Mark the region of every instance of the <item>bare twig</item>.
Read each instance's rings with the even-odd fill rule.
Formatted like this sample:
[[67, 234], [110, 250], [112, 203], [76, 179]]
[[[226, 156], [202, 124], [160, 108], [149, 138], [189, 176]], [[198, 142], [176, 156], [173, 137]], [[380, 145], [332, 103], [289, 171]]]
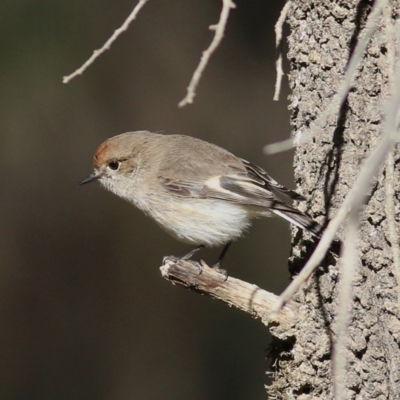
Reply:
[[235, 4], [230, 0], [222, 0], [223, 2], [222, 10], [220, 16], [219, 22], [215, 25], [210, 26], [209, 29], [215, 31], [214, 37], [209, 47], [203, 53], [200, 62], [197, 67], [193, 75], [189, 85], [187, 89], [187, 94], [184, 99], [179, 102], [178, 106], [181, 107], [193, 103], [193, 100], [196, 94], [196, 89], [198, 85], [202, 75], [206, 67], [211, 56], [216, 49], [219, 45], [223, 37], [229, 14], [231, 8], [236, 8]]
[[361, 205], [360, 208], [353, 208], [350, 213], [348, 225], [346, 230], [344, 250], [340, 278], [339, 282], [340, 288], [338, 303], [339, 305], [337, 319], [338, 324], [337, 329], [337, 339], [334, 346], [333, 357], [333, 379], [335, 399], [339, 400], [346, 398], [345, 394], [346, 384], [346, 350], [348, 334], [348, 328], [350, 320], [350, 315], [351, 305], [353, 300], [352, 295], [352, 286], [355, 270], [359, 263], [358, 251], [357, 249], [359, 222], [359, 213], [361, 210]]
[[299, 304], [291, 302], [285, 309], [273, 316], [271, 314], [271, 310], [277, 299], [277, 296], [262, 289], [254, 285], [232, 277], [225, 280], [225, 275], [212, 268], [202, 263], [201, 270], [198, 263], [191, 261], [176, 260], [171, 258], [166, 258], [164, 264], [160, 269], [163, 277], [174, 284], [180, 285], [191, 290], [205, 294], [242, 310], [256, 318], [260, 318], [265, 325], [274, 322], [278, 323], [282, 326], [288, 328], [293, 326], [298, 321], [298, 312]]
[[101, 48], [94, 51], [92, 55], [81, 67], [76, 70], [71, 74], [63, 77], [63, 83], [67, 84], [71, 80], [77, 76], [82, 74], [99, 56], [107, 50], [109, 50], [114, 41], [125, 31], [127, 30], [130, 24], [136, 17], [140, 10], [145, 4], [149, 0], [140, 0], [131, 13], [122, 25], [121, 27], [114, 31], [112, 35]]
[[279, 101], [279, 98], [283, 74], [282, 63], [282, 37], [283, 25], [287, 17], [287, 15], [292, 3], [291, 0], [288, 0], [285, 5], [281, 11], [280, 16], [275, 26], [276, 44], [277, 57], [276, 62], [276, 73], [277, 73], [275, 86], [275, 90], [273, 100], [275, 101]]
[[[375, 2], [363, 32], [359, 41], [356, 46], [348, 65], [343, 79], [337, 92], [329, 102], [327, 107], [320, 115], [310, 129], [304, 132], [301, 137], [299, 143], [307, 143], [313, 137], [318, 134], [319, 130], [323, 129], [329, 116], [338, 113], [345, 100], [352, 83], [356, 70], [364, 54], [370, 39], [378, 26], [378, 19], [383, 9], [387, 4], [389, 0], [380, 0]], [[286, 146], [279, 146], [279, 141], [271, 150], [271, 146], [265, 151], [271, 154], [278, 152], [288, 150]]]
[[294, 140], [291, 138], [285, 140], [267, 145], [263, 148], [264, 153], [265, 153], [269, 155], [279, 153], [293, 149], [294, 145]]
[[330, 222], [325, 230], [321, 239], [309, 260], [299, 274], [293, 280], [281, 295], [273, 311], [276, 312], [282, 309], [285, 305], [304, 284], [321, 262], [326, 254], [341, 224], [347, 215], [348, 211], [348, 207], [344, 203], [335, 216]]

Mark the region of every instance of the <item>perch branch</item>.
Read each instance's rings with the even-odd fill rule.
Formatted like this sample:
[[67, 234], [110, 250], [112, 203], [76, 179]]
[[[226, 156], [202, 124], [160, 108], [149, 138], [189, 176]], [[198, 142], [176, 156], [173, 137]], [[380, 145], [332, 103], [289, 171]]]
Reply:
[[272, 316], [271, 311], [278, 297], [254, 285], [232, 277], [225, 279], [225, 275], [203, 263], [201, 265], [193, 261], [176, 260], [172, 258], [166, 258], [162, 267], [160, 267], [161, 273], [164, 278], [172, 283], [214, 298], [226, 303], [250, 314], [256, 318], [260, 318], [265, 325], [274, 322], [279, 324], [284, 327], [291, 327], [298, 321], [298, 311], [299, 305], [293, 302], [289, 303], [285, 309], [273, 315]]

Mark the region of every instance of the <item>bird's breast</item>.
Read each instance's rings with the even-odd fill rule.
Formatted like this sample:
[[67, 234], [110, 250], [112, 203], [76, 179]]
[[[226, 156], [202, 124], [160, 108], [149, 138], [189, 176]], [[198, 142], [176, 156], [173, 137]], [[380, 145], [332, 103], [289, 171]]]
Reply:
[[176, 199], [173, 201], [165, 202], [164, 208], [153, 204], [148, 210], [147, 214], [156, 220], [161, 227], [175, 238], [183, 242], [195, 245], [201, 244], [212, 247], [222, 245], [232, 240], [239, 238], [250, 224], [250, 220], [248, 212], [243, 206], [218, 200], [206, 199]]

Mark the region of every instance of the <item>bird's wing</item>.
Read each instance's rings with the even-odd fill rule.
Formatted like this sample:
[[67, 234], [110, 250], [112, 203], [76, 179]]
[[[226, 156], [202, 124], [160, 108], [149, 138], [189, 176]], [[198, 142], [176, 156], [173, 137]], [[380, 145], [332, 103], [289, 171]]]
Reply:
[[276, 204], [284, 204], [276, 197], [275, 192], [295, 200], [305, 200], [302, 196], [280, 184], [273, 179], [261, 168], [254, 165], [247, 161], [233, 156], [220, 164], [214, 160], [206, 160], [207, 156], [204, 151], [200, 160], [195, 157], [189, 158], [175, 157], [174, 163], [169, 163], [168, 168], [160, 168], [158, 177], [163, 186], [170, 192], [178, 196], [190, 198], [216, 198], [240, 204], [245, 204], [266, 207], [272, 207]]
[[244, 205], [256, 206], [286, 211], [292, 208], [278, 199], [270, 188], [263, 180], [251, 177], [246, 174], [234, 173], [233, 174], [212, 176], [204, 180], [198, 181], [181, 180], [166, 178], [159, 176], [159, 179], [163, 186], [170, 192], [181, 197], [203, 199], [218, 199]]
[[257, 185], [253, 182], [240, 176], [228, 176], [214, 176], [201, 183], [199, 182], [180, 181], [168, 179], [162, 180], [164, 187], [171, 192], [178, 196], [187, 198], [208, 199], [217, 199], [247, 206], [254, 206], [259, 207], [275, 214], [287, 220], [302, 229], [306, 229], [315, 235], [319, 237], [322, 230], [322, 227], [305, 214], [278, 199], [273, 192]]
[[[192, 141], [184, 146], [197, 146], [189, 158], [186, 152], [181, 151], [182, 146], [172, 146], [164, 160], [160, 164], [157, 171], [159, 180], [165, 189], [170, 193], [183, 198], [212, 199], [217, 199], [246, 206], [255, 206], [274, 213], [288, 220], [301, 228], [306, 229], [317, 235], [321, 228], [308, 216], [281, 201], [275, 194], [281, 194], [296, 200], [304, 200], [304, 198], [295, 192], [279, 184], [274, 180], [262, 169], [244, 160], [239, 159], [225, 150], [213, 145], [200, 141]], [[175, 140], [187, 142], [188, 138], [176, 136]]]
[[[248, 206], [250, 205], [262, 207], [271, 212], [287, 220], [302, 229], [308, 230], [319, 238], [322, 231], [322, 227], [308, 216], [302, 212], [284, 203], [275, 196], [273, 192], [263, 187], [256, 185], [252, 182], [233, 176], [223, 176], [209, 179], [204, 186], [208, 198], [216, 198], [231, 201]], [[286, 194], [291, 196], [293, 194]], [[282, 186], [281, 188], [286, 189]]]
[[253, 179], [254, 183], [268, 190], [272, 190], [294, 200], [303, 201], [306, 199], [296, 192], [280, 184], [267, 174], [267, 172], [261, 168], [247, 161], [248, 160], [241, 159], [242, 162], [246, 170], [248, 177]]
[[[248, 183], [251, 192], [256, 186], [263, 190], [259, 193], [266, 195], [265, 191], [283, 195], [294, 200], [304, 200], [304, 198], [296, 192], [281, 185], [273, 179], [261, 168], [243, 159], [240, 159], [224, 149], [209, 143], [192, 138], [178, 135], [174, 135], [169, 137], [164, 157], [157, 167], [159, 174], [162, 178], [168, 178], [169, 188], [174, 190], [177, 194], [182, 189], [182, 195], [185, 193], [189, 195], [194, 186], [199, 190], [199, 184], [208, 180], [212, 180], [219, 175], [221, 177], [226, 176], [231, 177], [239, 182]], [[189, 192], [183, 188], [188, 185]], [[177, 182], [172, 183], [172, 179]], [[179, 185], [177, 181], [181, 182]]]

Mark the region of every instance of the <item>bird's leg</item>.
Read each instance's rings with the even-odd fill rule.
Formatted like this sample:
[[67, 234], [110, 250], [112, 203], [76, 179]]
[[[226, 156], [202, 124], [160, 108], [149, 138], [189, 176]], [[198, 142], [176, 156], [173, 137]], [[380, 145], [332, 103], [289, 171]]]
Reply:
[[204, 248], [205, 247], [204, 245], [200, 245], [198, 246], [182, 257], [180, 258], [183, 260], [187, 260], [191, 259], [192, 256], [200, 250]]
[[[193, 256], [196, 253], [204, 247], [203, 243], [202, 245], [198, 246], [194, 249], [188, 253], [183, 256], [184, 257], [167, 256], [163, 258], [163, 263], [164, 265], [167, 260], [170, 260], [176, 263], [180, 260], [190, 260]], [[202, 270], [200, 266], [199, 268], [201, 273]]]
[[[164, 257], [163, 259], [163, 263], [164, 265], [166, 261], [169, 260], [173, 261], [175, 263], [180, 262], [178, 261], [183, 260], [185, 261], [190, 260], [193, 255], [205, 247], [204, 245], [200, 245], [198, 246], [185, 255], [181, 257], [169, 256]], [[200, 264], [196, 262], [197, 263], [195, 263], [199, 270], [199, 275], [201, 274], [203, 269], [201, 264]]]
[[222, 262], [228, 250], [232, 243], [233, 242], [228, 242], [224, 247], [217, 261], [213, 266], [214, 269], [219, 270], [217, 271], [224, 275], [225, 275], [225, 280], [227, 280], [228, 276], [227, 271], [220, 268]]
[[228, 250], [232, 243], [233, 242], [228, 242], [224, 247], [217, 261], [214, 265], [213, 268], [218, 268], [220, 267], [223, 260]]
[[[192, 256], [200, 250], [204, 248], [206, 246], [202, 245], [199, 245], [188, 253], [182, 257], [181, 256], [181, 260], [190, 260]], [[199, 270], [199, 275], [202, 273], [203, 269], [201, 263], [197, 263], [197, 262], [195, 263]]]

